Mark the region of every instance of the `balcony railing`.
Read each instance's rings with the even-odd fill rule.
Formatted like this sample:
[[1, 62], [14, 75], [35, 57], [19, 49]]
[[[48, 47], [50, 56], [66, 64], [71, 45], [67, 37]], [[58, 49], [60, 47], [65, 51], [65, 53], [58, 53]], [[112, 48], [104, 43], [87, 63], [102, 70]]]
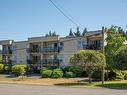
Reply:
[[44, 59], [42, 60], [27, 60], [27, 63], [30, 64], [41, 64], [43, 66], [59, 66], [59, 65], [61, 61], [62, 60], [56, 59]]
[[86, 49], [99, 50], [101, 50], [101, 46], [100, 45], [96, 45], [92, 44], [94, 45], [86, 45]]
[[3, 49], [2, 54], [12, 54], [12, 50], [4, 50]]
[[32, 52], [35, 53], [40, 53], [38, 52], [42, 53], [46, 53], [55, 52], [59, 52], [64, 48], [60, 47], [44, 47], [42, 48], [31, 49], [27, 49], [27, 52], [32, 53]]

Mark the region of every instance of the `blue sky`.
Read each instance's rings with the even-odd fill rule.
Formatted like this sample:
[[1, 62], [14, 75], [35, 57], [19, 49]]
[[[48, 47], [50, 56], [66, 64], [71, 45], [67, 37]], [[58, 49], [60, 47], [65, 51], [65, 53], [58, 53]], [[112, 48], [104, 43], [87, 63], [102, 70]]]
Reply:
[[[38, 36], [42, 36], [49, 32], [49, 30], [55, 31], [60, 35], [64, 36], [68, 34], [70, 28], [72, 28], [74, 32], [76, 28], [76, 26], [72, 23], [59, 12], [48, 0], [0, 0], [0, 40], [9, 39], [13, 39], [17, 41], [22, 40], [27, 40], [28, 37]], [[112, 25], [116, 25], [120, 26], [124, 28], [127, 26], [127, 0], [53, 0], [59, 7], [63, 9], [66, 14], [70, 16], [71, 15], [74, 19], [74, 21], [78, 22], [79, 26], [81, 25], [83, 27], [87, 27], [88, 30], [96, 30], [101, 29], [101, 26], [106, 26], [108, 27]]]

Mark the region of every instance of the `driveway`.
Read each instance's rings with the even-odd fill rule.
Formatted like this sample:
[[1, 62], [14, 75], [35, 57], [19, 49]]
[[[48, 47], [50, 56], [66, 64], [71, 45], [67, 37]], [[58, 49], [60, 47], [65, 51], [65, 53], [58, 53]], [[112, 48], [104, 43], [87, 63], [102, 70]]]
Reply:
[[78, 87], [71, 87], [55, 86], [46, 86], [32, 85], [16, 84], [0, 84], [0, 95], [127, 95], [127, 90], [118, 90], [114, 89], [98, 88], [94, 88]]

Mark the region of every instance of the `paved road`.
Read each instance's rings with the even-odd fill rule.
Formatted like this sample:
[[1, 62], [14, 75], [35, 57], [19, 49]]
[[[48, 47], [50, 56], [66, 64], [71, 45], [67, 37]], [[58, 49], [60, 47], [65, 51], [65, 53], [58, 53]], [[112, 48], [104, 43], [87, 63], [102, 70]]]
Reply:
[[96, 88], [91, 88], [75, 87], [70, 87], [54, 86], [47, 86], [31, 85], [15, 84], [0, 84], [0, 95], [127, 95], [127, 90], [120, 90], [112, 89]]

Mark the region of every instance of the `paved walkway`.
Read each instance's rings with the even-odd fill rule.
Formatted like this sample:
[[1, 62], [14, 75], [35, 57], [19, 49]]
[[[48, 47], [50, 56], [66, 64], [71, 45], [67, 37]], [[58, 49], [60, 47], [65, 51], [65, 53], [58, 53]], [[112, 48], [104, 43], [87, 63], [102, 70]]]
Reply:
[[118, 90], [114, 89], [98, 88], [87, 88], [83, 87], [85, 88], [81, 87], [70, 87], [54, 86], [47, 86], [31, 85], [15, 84], [0, 84], [0, 95], [127, 95], [127, 90]]

